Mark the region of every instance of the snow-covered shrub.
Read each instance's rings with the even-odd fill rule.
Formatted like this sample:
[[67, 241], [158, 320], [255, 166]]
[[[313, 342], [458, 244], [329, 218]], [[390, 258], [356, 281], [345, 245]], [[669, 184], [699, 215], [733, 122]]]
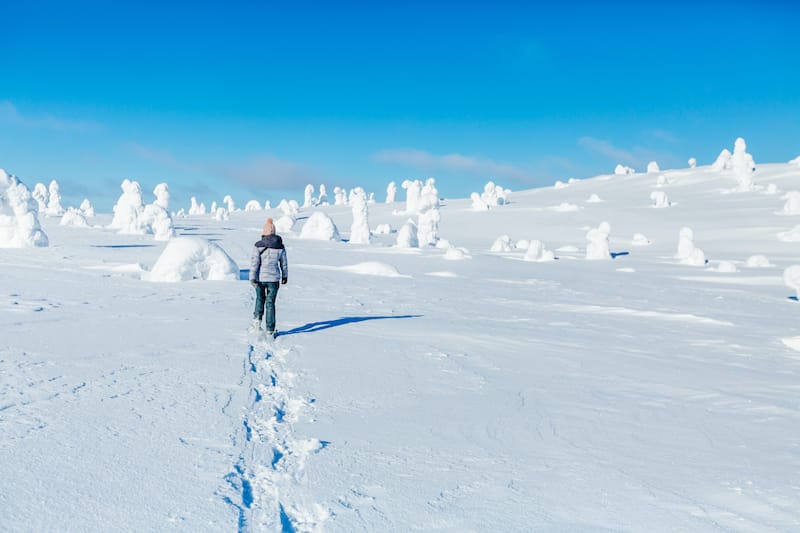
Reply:
[[631, 244], [635, 246], [647, 246], [651, 244], [651, 242], [646, 236], [641, 233], [635, 233], [632, 239]]
[[60, 226], [79, 227], [90, 227], [85, 217], [81, 211], [73, 207], [69, 207], [63, 216], [60, 221]]
[[490, 249], [491, 252], [511, 252], [514, 248], [514, 244], [511, 239], [508, 235], [501, 235], [495, 240]]
[[586, 201], [586, 203], [600, 203], [604, 202], [600, 196], [595, 193], [592, 193]]
[[785, 269], [783, 276], [784, 282], [788, 287], [793, 289], [796, 293], [796, 297], [800, 299], [800, 265], [792, 265]]
[[266, 200], [264, 206], [264, 210], [270, 210], [271, 208], [271, 202], [268, 200]]
[[47, 236], [40, 227], [37, 212], [37, 203], [32, 197], [28, 188], [14, 176], [9, 176], [4, 170], [0, 168], [0, 248], [11, 248], [44, 247], [49, 245]]
[[54, 217], [63, 215], [65, 211], [61, 204], [62, 196], [61, 198], [59, 183], [55, 180], [51, 180], [48, 191], [49, 195], [49, 198], [46, 211], [47, 216], [52, 216]]
[[191, 205], [189, 211], [189, 215], [206, 215], [206, 208], [204, 203], [198, 204], [196, 197], [192, 196], [191, 199]]
[[469, 258], [469, 256], [466, 249], [458, 247], [453, 247], [451, 246], [446, 249], [446, 251], [444, 255], [444, 259], [453, 261], [460, 260], [464, 260]]
[[471, 198], [472, 202], [471, 207], [473, 211], [485, 211], [489, 210], [489, 206], [482, 198], [477, 192], [471, 192]]
[[194, 279], [207, 280], [237, 280], [239, 276], [239, 267], [220, 246], [207, 240], [195, 237], [176, 237], [169, 241], [150, 272], [143, 275], [143, 279], [155, 282], [172, 282], [189, 281]]
[[294, 200], [288, 200], [282, 199], [277, 207], [286, 215], [296, 216], [299, 212], [299, 204]]
[[785, 215], [800, 215], [800, 191], [789, 191], [782, 196], [782, 199], [787, 200], [783, 208], [779, 213]]
[[688, 159], [688, 161], [689, 168], [696, 168], [697, 162], [696, 158], [692, 157]]
[[141, 187], [138, 182], [125, 179], [121, 185], [122, 193], [119, 198], [113, 209], [114, 215], [109, 228], [118, 230], [119, 233], [126, 234], [146, 234], [146, 229], [141, 219], [144, 209]]
[[257, 200], [251, 200], [246, 203], [245, 207], [245, 211], [247, 212], [256, 211], [260, 211], [262, 208], [260, 202]]
[[769, 195], [774, 195], [778, 194], [779, 190], [776, 184], [774, 183], [769, 183], [764, 191], [764, 194]]
[[416, 223], [410, 219], [399, 229], [396, 240], [396, 246], [402, 248], [417, 248], [419, 245], [417, 234], [418, 230]]
[[214, 200], [211, 205], [209, 212], [213, 218], [214, 215], [215, 216], [216, 213], [218, 208], [217, 202]]
[[313, 200], [314, 186], [311, 184], [307, 184], [304, 191], [304, 201], [302, 207], [305, 208], [309, 208], [313, 206]]
[[226, 205], [226, 209], [228, 213], [232, 213], [236, 211], [235, 203], [231, 195], [226, 195], [223, 199], [223, 203], [227, 204]]
[[395, 202], [397, 191], [397, 187], [394, 181], [392, 181], [387, 185], [386, 196], [386, 202], [384, 203], [390, 204]]
[[168, 211], [169, 209], [170, 195], [167, 183], [160, 183], [154, 188], [153, 193], [156, 197], [154, 204]]
[[514, 243], [514, 247], [515, 249], [524, 251], [528, 249], [530, 243], [531, 242], [526, 239], [520, 239]]
[[555, 256], [553, 252], [546, 249], [543, 242], [539, 240], [531, 240], [528, 248], [524, 256], [524, 261], [539, 262], [547, 262], [555, 260]]
[[95, 209], [87, 197], [81, 203], [79, 208], [84, 217], [91, 218], [95, 217]]
[[746, 261], [746, 266], [749, 268], [764, 268], [773, 267], [773, 266], [765, 255], [751, 255]]
[[431, 245], [435, 245], [438, 240], [438, 228], [441, 217], [439, 209], [439, 200], [434, 188], [421, 195], [417, 206], [418, 212], [418, 229], [417, 240], [420, 247]]
[[658, 164], [656, 161], [652, 161], [648, 163], [647, 168], [647, 173], [655, 173], [660, 172], [660, 169]]
[[615, 167], [614, 174], [617, 175], [626, 175], [633, 174], [636, 172], [633, 168], [625, 166], [621, 164], [619, 164]]
[[662, 174], [658, 176], [656, 184], [656, 187], [663, 187], [670, 184], [670, 180], [667, 176]]
[[556, 190], [558, 190], [566, 188], [569, 186], [568, 184], [559, 180], [558, 180], [554, 183], [553, 188]]
[[329, 241], [340, 241], [341, 239], [337, 228], [333, 220], [326, 214], [318, 210], [312, 214], [305, 223], [302, 228], [299, 237], [303, 239], [307, 239]]
[[603, 222], [596, 228], [592, 228], [587, 232], [586, 237], [588, 243], [586, 249], [586, 260], [602, 260], [611, 259], [609, 244], [610, 226], [607, 222]]
[[350, 238], [349, 242], [355, 244], [370, 244], [370, 233], [368, 221], [368, 207], [366, 194], [363, 188], [357, 187], [350, 191], [349, 201], [352, 210], [353, 222], [351, 226]]
[[39, 214], [44, 215], [46, 214], [49, 193], [46, 185], [42, 183], [36, 183], [32, 192], [32, 198], [37, 202]]
[[653, 202], [652, 207], [657, 208], [668, 208], [671, 204], [666, 193], [663, 191], [659, 190], [651, 192], [650, 198]]
[[694, 248], [689, 255], [685, 258], [681, 260], [681, 263], [686, 265], [693, 266], [704, 266], [707, 262], [704, 252], [698, 248]]
[[292, 231], [293, 227], [296, 222], [296, 218], [291, 215], [284, 215], [274, 222], [277, 233], [284, 233]]
[[374, 233], [380, 235], [382, 235], [391, 234], [393, 230], [392, 229], [390, 225], [383, 223], [385, 224], [380, 224], [375, 228]]

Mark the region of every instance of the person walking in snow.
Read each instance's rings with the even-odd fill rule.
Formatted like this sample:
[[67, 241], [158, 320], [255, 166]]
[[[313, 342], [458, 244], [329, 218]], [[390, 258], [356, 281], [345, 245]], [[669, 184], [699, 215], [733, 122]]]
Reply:
[[277, 234], [272, 218], [268, 218], [263, 229], [261, 239], [255, 243], [251, 256], [251, 261], [249, 279], [256, 292], [256, 298], [252, 330], [261, 331], [261, 319], [265, 316], [265, 328], [268, 334], [275, 336], [275, 301], [280, 284], [286, 284], [288, 280], [288, 268], [286, 251], [281, 237]]

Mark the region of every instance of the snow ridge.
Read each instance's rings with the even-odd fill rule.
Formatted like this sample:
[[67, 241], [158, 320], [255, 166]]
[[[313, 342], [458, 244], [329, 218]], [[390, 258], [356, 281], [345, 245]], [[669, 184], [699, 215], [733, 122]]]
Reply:
[[303, 497], [304, 469], [307, 458], [325, 448], [329, 443], [312, 438], [300, 438], [294, 434], [293, 425], [313, 401], [292, 395], [294, 374], [286, 368], [285, 358], [293, 349], [260, 342], [251, 344], [245, 364], [246, 383], [249, 375], [250, 394], [237, 442], [242, 450], [234, 469], [226, 478], [233, 493], [224, 498], [239, 513], [238, 532], [267, 531], [296, 532], [320, 532], [324, 523], [331, 515], [328, 509], [316, 503], [307, 503]]

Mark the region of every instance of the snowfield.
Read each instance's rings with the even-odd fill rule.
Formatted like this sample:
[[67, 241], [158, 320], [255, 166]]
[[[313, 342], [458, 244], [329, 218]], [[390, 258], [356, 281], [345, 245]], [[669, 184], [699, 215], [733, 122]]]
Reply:
[[[754, 164], [742, 143], [717, 166], [635, 173], [625, 167], [612, 174], [529, 191], [504, 191], [503, 201], [425, 197], [424, 237], [439, 243], [420, 248], [411, 227], [420, 223], [400, 197], [422, 186], [405, 182], [395, 203], [365, 203], [361, 192], [356, 206], [306, 201], [282, 233], [289, 260], [289, 283], [278, 294], [276, 341], [247, 336], [254, 296], [247, 279], [250, 253], [266, 217], [281, 218], [281, 210], [235, 210], [232, 199], [223, 218], [213, 213], [170, 217], [177, 240], [159, 241], [155, 231], [119, 233], [112, 213], [97, 213], [86, 228], [60, 224], [61, 216], [27, 215], [24, 237], [4, 210], [9, 243], [36, 237], [38, 246], [0, 249], [0, 322], [0, 531], [568, 531], [799, 531], [800, 520], [800, 276], [789, 268], [800, 263], [794, 190], [800, 190], [800, 168], [795, 164]], [[131, 213], [145, 209], [137, 196]]]

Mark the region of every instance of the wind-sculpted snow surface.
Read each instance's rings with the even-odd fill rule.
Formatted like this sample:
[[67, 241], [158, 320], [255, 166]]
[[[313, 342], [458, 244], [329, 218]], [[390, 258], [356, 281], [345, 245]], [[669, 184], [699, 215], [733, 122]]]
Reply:
[[[106, 229], [113, 214], [99, 211], [91, 229], [64, 228], [54, 216], [38, 218], [54, 247], [3, 250], [0, 265], [0, 445], [0, 532], [38, 531], [582, 531], [797, 531], [800, 527], [797, 379], [800, 352], [797, 220], [781, 213], [784, 202], [766, 190], [800, 191], [796, 164], [759, 163], [751, 191], [728, 195], [737, 183], [732, 167], [715, 172], [708, 164], [716, 154], [704, 153], [699, 167], [565, 181], [568, 187], [515, 191], [511, 202], [485, 212], [472, 212], [470, 197], [441, 201], [437, 245], [418, 246], [418, 215], [397, 204], [369, 203], [370, 244], [349, 246], [331, 240], [299, 239], [300, 230], [318, 212], [351, 228], [352, 206], [316, 205], [297, 214], [294, 230], [282, 232], [291, 271], [277, 298], [277, 339], [248, 336], [255, 292], [247, 281], [250, 255], [264, 225], [265, 212], [236, 211], [226, 223], [194, 214], [175, 222], [178, 236], [167, 242]], [[223, 280], [208, 283], [213, 244], [225, 250]], [[653, 190], [663, 190], [679, 203], [661, 211], [647, 207]], [[192, 282], [156, 284], [142, 280], [161, 271]], [[701, 246], [710, 260], [681, 264]], [[558, 260], [544, 263], [524, 261], [551, 250]], [[200, 240], [181, 254], [172, 246], [186, 238]], [[558, 214], [549, 208], [565, 203], [582, 209]], [[602, 260], [585, 261], [594, 242]], [[592, 193], [605, 202], [586, 203]]]

